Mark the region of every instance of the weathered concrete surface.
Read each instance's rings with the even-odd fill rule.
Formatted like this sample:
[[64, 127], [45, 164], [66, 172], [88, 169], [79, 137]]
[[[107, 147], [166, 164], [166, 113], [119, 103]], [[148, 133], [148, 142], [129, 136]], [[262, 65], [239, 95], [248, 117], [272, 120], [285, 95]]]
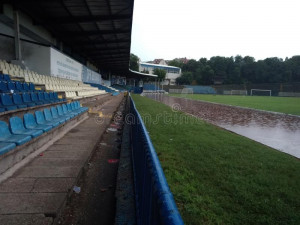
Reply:
[[[119, 163], [118, 162], [120, 152], [121, 144], [120, 145], [123, 123], [123, 113], [126, 102], [122, 102], [120, 106], [109, 127], [115, 129], [107, 129], [89, 161], [87, 166], [84, 172], [84, 176], [81, 177], [77, 185], [81, 187], [81, 191], [80, 194], [73, 195], [71, 199], [68, 202], [57, 224], [64, 225], [107, 225], [114, 224], [114, 220], [116, 207], [116, 202], [115, 193], [117, 172]], [[110, 158], [116, 160], [115, 162], [110, 162]], [[104, 107], [103, 112], [107, 111]], [[133, 209], [129, 207], [128, 211]], [[126, 225], [131, 223], [122, 223]], [[126, 207], [127, 210], [128, 205]]]
[[66, 193], [1, 193], [0, 196], [1, 201], [0, 208], [0, 214], [29, 214], [38, 213], [51, 214], [55, 214], [57, 210], [61, 205], [66, 197]]
[[41, 214], [25, 214], [21, 217], [18, 215], [1, 215], [0, 218], [1, 224], [6, 225], [14, 224], [27, 225], [37, 225], [35, 224], [44, 225], [51, 225], [53, 221], [54, 220], [50, 217], [46, 217], [45, 215]]
[[87, 105], [92, 107], [94, 112], [102, 112], [103, 118], [99, 119], [99, 113], [90, 114], [89, 118], [71, 130], [63, 137], [38, 156], [28, 164], [19, 170], [10, 178], [0, 184], [0, 224], [18, 225], [22, 224], [53, 224], [58, 216], [68, 197], [77, 181], [92, 153], [110, 121], [114, 112], [117, 108], [123, 98], [122, 95], [113, 97], [108, 95], [106, 103], [103, 103], [103, 98], [100, 105], [95, 102], [88, 102]]

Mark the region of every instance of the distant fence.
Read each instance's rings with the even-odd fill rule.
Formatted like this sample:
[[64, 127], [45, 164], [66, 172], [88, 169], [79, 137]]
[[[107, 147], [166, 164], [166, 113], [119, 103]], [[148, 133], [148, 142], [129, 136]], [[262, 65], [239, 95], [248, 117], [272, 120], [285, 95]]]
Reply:
[[184, 88], [182, 89], [169, 89], [169, 93], [172, 94], [193, 94], [193, 89], [191, 88]]
[[247, 90], [224, 90], [223, 93], [225, 95], [247, 95], [248, 94]]
[[285, 97], [300, 97], [300, 92], [280, 92], [279, 91], [278, 96]]
[[163, 89], [168, 92], [171, 93], [186, 93], [185, 91], [186, 89], [193, 90], [188, 92], [188, 93], [201, 94], [216, 94], [216, 91], [211, 86], [195, 85], [183, 85], [181, 86], [163, 86]]
[[142, 225], [161, 225], [159, 224], [168, 225], [179, 225], [184, 224], [176, 206], [174, 199], [166, 180], [157, 155], [142, 119], [136, 108], [132, 99], [130, 97], [130, 108], [131, 116], [130, 121], [126, 121], [131, 124], [131, 132], [133, 152], [133, 164], [135, 185], [136, 201], [137, 224]]
[[300, 91], [300, 82], [294, 82], [292, 83], [273, 83], [253, 84], [235, 84], [213, 85], [212, 87], [216, 90], [217, 94], [221, 94], [228, 93], [232, 90], [244, 90], [248, 92], [249, 95], [251, 93], [251, 89], [256, 89], [271, 90], [272, 92], [272, 96], [280, 96], [279, 92], [292, 92], [299, 93]]
[[196, 94], [216, 94], [216, 93], [215, 89], [210, 86], [194, 85], [184, 85], [186, 89], [187, 88], [193, 89], [193, 93]]

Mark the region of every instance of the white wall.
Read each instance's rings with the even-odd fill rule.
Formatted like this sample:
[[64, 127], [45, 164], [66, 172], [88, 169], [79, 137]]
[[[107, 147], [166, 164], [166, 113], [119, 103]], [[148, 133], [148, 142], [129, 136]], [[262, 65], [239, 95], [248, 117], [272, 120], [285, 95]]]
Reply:
[[170, 79], [172, 83], [174, 83], [176, 79], [176, 78], [180, 77], [180, 74], [174, 73], [167, 73], [166, 75], [166, 79]]
[[50, 50], [50, 74], [53, 76], [57, 76], [61, 78], [63, 78], [75, 80], [82, 80], [82, 67], [83, 65], [71, 58], [56, 50], [52, 48]]
[[98, 73], [90, 69], [85, 66], [83, 66], [82, 69], [82, 81], [85, 82], [99, 84], [101, 84], [102, 80], [101, 75]]
[[32, 70], [40, 74], [46, 75], [50, 75], [50, 47], [43, 46], [22, 41], [21, 44], [22, 57], [26, 67], [28, 67], [28, 69]]

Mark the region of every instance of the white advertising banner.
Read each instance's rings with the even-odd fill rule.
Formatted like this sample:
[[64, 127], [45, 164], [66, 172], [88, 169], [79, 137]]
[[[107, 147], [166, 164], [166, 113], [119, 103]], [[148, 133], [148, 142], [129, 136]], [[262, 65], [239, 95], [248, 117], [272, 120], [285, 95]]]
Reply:
[[90, 69], [85, 66], [83, 66], [82, 71], [82, 81], [85, 82], [90, 83], [101, 84], [101, 75], [98, 73]]
[[58, 51], [52, 48], [51, 47], [50, 55], [51, 75], [63, 78], [74, 80], [82, 80], [82, 66], [83, 65], [78, 62]]

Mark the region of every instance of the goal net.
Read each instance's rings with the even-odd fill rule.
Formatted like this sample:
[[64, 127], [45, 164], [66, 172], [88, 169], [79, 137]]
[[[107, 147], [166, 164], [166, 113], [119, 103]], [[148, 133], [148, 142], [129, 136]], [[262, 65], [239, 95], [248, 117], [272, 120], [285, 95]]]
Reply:
[[247, 95], [247, 93], [248, 95], [247, 90], [231, 90], [230, 94], [233, 95]]
[[251, 96], [271, 96], [272, 93], [271, 90], [257, 89], [251, 89]]

